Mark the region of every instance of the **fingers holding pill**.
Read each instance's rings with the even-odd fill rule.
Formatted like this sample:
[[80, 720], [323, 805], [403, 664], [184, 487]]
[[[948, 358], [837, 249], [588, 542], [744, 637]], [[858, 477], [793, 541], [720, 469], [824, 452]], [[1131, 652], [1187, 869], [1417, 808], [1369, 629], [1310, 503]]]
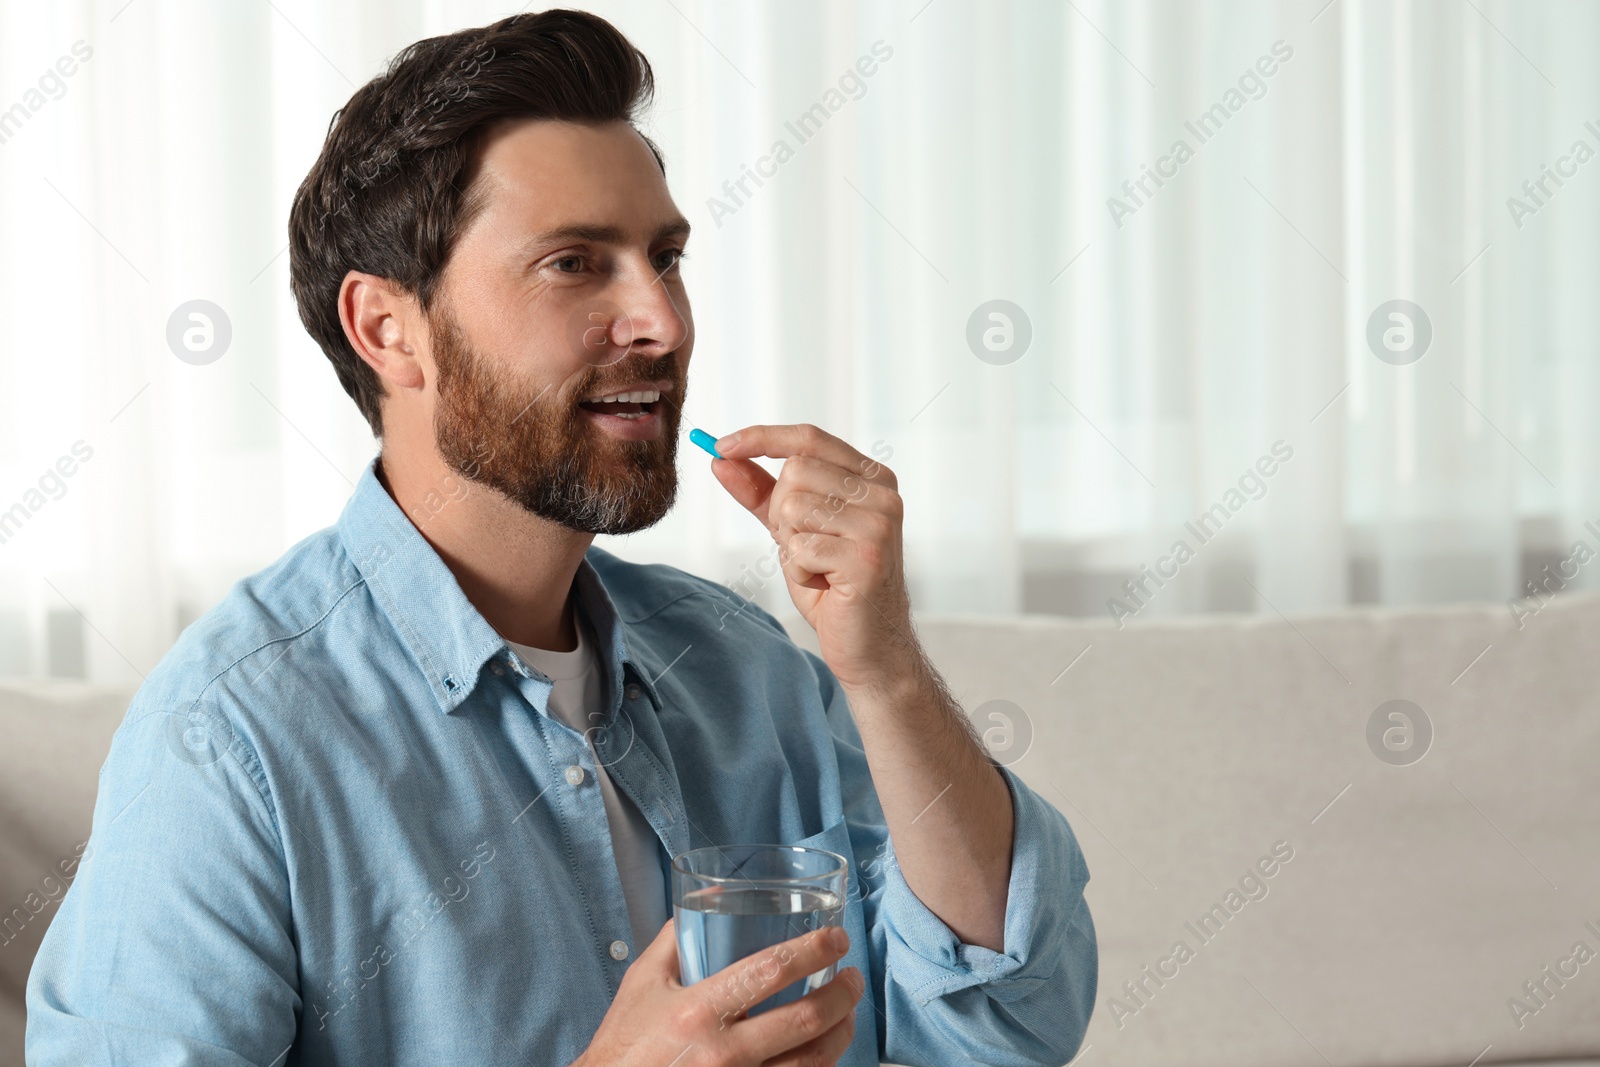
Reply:
[[[841, 682], [863, 684], [895, 674], [914, 658], [906, 635], [910, 630], [910, 599], [904, 576], [902, 537], [904, 507], [894, 472], [813, 425], [755, 425], [707, 443], [696, 438], [696, 443], [721, 457], [712, 461], [712, 472], [732, 497], [761, 521], [780, 548], [779, 560], [795, 606], [818, 634], [823, 657]], [[776, 477], [755, 461], [756, 456], [784, 461]]]
[[897, 478], [888, 467], [866, 456], [843, 440], [811, 424], [788, 425], [754, 425], [725, 436], [716, 442], [717, 451], [725, 458], [749, 458], [759, 456], [782, 459], [804, 457], [828, 463], [865, 480], [894, 489], [898, 487]]
[[[812, 426], [752, 426], [715, 442], [722, 459], [712, 464], [714, 474], [734, 498], [762, 522], [780, 546], [796, 533], [824, 532], [870, 542], [864, 557], [875, 560], [885, 557], [898, 558], [903, 505], [890, 469], [867, 459], [840, 440]], [[752, 455], [784, 458], [783, 465], [776, 478], [747, 456]], [[810, 453], [790, 453], [794, 445], [806, 446]]]

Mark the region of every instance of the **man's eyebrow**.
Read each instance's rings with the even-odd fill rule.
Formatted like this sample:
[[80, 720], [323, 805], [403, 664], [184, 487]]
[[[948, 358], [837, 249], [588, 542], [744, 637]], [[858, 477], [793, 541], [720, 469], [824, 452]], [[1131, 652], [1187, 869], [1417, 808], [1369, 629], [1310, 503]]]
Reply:
[[[605, 244], [620, 244], [625, 242], [628, 236], [620, 227], [606, 225], [578, 223], [562, 226], [540, 233], [527, 242], [524, 248], [528, 252], [564, 242], [574, 240]], [[662, 224], [649, 239], [651, 244], [672, 237], [686, 238], [692, 229], [687, 219], [679, 217]]]

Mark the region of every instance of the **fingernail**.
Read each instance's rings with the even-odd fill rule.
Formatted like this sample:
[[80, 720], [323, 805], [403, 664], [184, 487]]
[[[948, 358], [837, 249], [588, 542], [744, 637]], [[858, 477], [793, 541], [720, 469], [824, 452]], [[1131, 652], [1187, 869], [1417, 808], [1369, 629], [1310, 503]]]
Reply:
[[847, 933], [841, 928], [832, 928], [829, 933], [829, 944], [836, 950], [843, 951], [847, 949], [849, 944], [849, 939]]
[[740, 436], [739, 432], [735, 432], [716, 439], [716, 448], [719, 453], [724, 453], [737, 445]]

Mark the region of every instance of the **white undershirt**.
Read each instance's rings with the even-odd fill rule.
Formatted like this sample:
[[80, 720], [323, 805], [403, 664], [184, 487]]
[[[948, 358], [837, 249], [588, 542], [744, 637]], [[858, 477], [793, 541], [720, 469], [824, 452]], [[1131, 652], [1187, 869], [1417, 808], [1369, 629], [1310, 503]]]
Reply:
[[580, 612], [576, 613], [577, 649], [560, 653], [507, 641], [523, 662], [551, 678], [555, 686], [549, 698], [549, 714], [584, 735], [590, 750], [609, 823], [613, 848], [630, 922], [635, 955], [651, 943], [667, 920], [666, 899], [657, 834], [632, 801], [617, 790], [595, 752], [588, 730], [602, 722], [605, 679], [600, 671], [594, 643]]

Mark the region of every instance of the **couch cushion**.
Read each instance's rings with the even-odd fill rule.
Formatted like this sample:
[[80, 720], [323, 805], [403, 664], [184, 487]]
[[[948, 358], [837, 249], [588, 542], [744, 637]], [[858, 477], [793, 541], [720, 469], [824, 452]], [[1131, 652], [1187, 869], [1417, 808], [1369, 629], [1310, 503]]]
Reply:
[[76, 861], [89, 834], [99, 772], [135, 688], [130, 686], [96, 686], [72, 682], [7, 680], [0, 689], [0, 801], [0, 1062], [22, 1064], [24, 1027], [23, 994], [28, 970], [43, 934], [76, 868]]

